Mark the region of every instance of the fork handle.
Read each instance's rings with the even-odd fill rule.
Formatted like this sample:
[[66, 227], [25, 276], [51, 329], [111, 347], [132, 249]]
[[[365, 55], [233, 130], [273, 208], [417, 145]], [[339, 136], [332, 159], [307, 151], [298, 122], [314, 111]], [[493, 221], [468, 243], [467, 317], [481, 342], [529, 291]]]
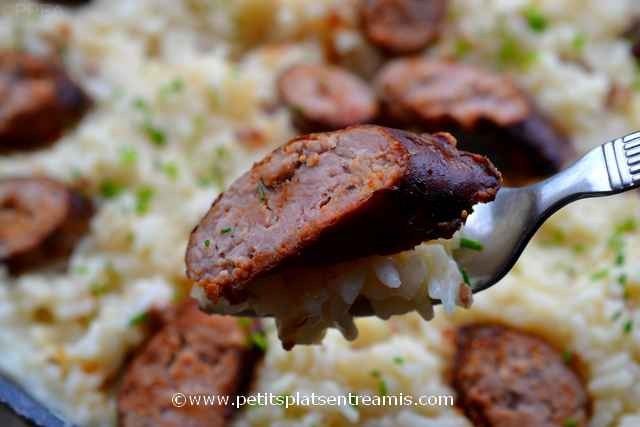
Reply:
[[592, 150], [570, 167], [548, 179], [531, 187], [532, 192], [536, 195], [538, 215], [546, 217], [565, 205], [579, 199], [611, 195], [635, 189], [640, 187], [640, 131], [606, 143]]

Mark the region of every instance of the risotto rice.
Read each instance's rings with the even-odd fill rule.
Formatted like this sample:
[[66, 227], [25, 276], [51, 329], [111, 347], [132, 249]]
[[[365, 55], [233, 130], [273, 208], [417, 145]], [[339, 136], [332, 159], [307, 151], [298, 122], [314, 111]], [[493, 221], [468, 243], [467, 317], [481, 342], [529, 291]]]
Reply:
[[[88, 90], [97, 104], [79, 126], [46, 151], [0, 158], [0, 176], [46, 174], [67, 182], [80, 182], [99, 203], [89, 234], [73, 254], [68, 272], [34, 272], [15, 278], [0, 270], [0, 368], [62, 416], [82, 426], [110, 426], [116, 424], [115, 387], [125, 359], [145, 338], [145, 328], [134, 320], [150, 308], [182, 299], [188, 292], [183, 259], [188, 235], [218, 193], [263, 154], [295, 135], [287, 111], [277, 108], [275, 82], [280, 72], [296, 62], [323, 63], [324, 49], [330, 42], [339, 62], [368, 77], [383, 60], [356, 29], [355, 0], [94, 0], [88, 7], [74, 10], [28, 1], [7, 0], [0, 3], [0, 47], [60, 55], [72, 75]], [[581, 360], [593, 404], [592, 427], [634, 427], [640, 424], [640, 270], [634, 261], [640, 254], [640, 202], [636, 193], [613, 198], [579, 202], [553, 216], [534, 239], [513, 271], [496, 286], [476, 296], [473, 308], [447, 314], [438, 308], [431, 323], [414, 314], [378, 319], [358, 319], [359, 338], [349, 343], [336, 331], [329, 331], [321, 346], [299, 346], [289, 353], [279, 348], [275, 328], [269, 324], [269, 349], [253, 390], [258, 393], [376, 394], [381, 378], [390, 394], [423, 395], [453, 394], [445, 375], [454, 348], [448, 337], [455, 326], [476, 321], [498, 321], [537, 334]], [[425, 55], [463, 60], [509, 73], [570, 136], [581, 154], [606, 140], [640, 128], [640, 95], [637, 91], [638, 71], [627, 42], [620, 37], [631, 17], [640, 13], [640, 2], [630, 0], [453, 0], [443, 36]], [[454, 407], [302, 407], [258, 406], [237, 414], [235, 426], [471, 426]], [[544, 18], [544, 30], [530, 24], [531, 10]], [[625, 94], [612, 104], [613, 87]]]

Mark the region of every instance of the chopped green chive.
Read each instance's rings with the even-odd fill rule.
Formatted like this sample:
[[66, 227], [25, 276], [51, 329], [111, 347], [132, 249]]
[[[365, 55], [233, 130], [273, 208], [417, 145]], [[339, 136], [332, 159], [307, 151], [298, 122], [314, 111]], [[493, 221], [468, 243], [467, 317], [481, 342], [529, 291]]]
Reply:
[[116, 197], [120, 195], [124, 191], [124, 187], [111, 179], [104, 179], [100, 185], [100, 192], [104, 198], [111, 199]]
[[500, 46], [498, 53], [498, 61], [503, 66], [514, 66], [520, 68], [526, 68], [536, 61], [537, 57], [537, 53], [526, 51], [513, 36], [505, 35]]
[[626, 258], [624, 254], [625, 253], [618, 253], [616, 256], [615, 260], [615, 264], [619, 266], [624, 265]]
[[577, 420], [570, 418], [564, 421], [564, 427], [577, 427], [578, 425], [578, 424]]
[[614, 321], [614, 322], [620, 319], [623, 313], [621, 312], [623, 311], [618, 311], [614, 313], [612, 317], [612, 321]]
[[572, 249], [574, 253], [579, 254], [581, 254], [585, 253], [586, 249], [586, 245], [581, 243], [576, 243], [578, 244], [573, 245]]
[[221, 230], [221, 234], [227, 234], [233, 231], [233, 228], [229, 227], [225, 228]]
[[576, 34], [572, 41], [572, 48], [576, 51], [580, 52], [585, 49], [584, 48], [586, 44], [587, 38], [586, 40], [586, 35], [583, 33], [580, 33]]
[[460, 271], [463, 278], [464, 283], [470, 287], [472, 287], [469, 275], [468, 274], [465, 269], [461, 268], [460, 267]]
[[481, 251], [483, 250], [483, 246], [479, 241], [463, 237], [460, 241], [460, 247], [468, 249], [477, 251]]
[[257, 193], [261, 202], [267, 201], [266, 200], [266, 187], [262, 181], [260, 180], [257, 185]]
[[134, 99], [133, 104], [134, 108], [145, 113], [149, 113], [149, 107], [147, 102], [142, 98], [138, 98]]
[[525, 10], [524, 15], [531, 30], [539, 33], [543, 32], [547, 29], [549, 24], [546, 16], [544, 16], [540, 10], [534, 7], [530, 7]]
[[163, 130], [156, 126], [149, 120], [145, 120], [143, 124], [143, 130], [149, 139], [154, 145], [158, 146], [162, 146], [166, 145], [167, 139], [166, 134]]
[[109, 288], [105, 283], [95, 282], [90, 285], [90, 291], [92, 295], [97, 297], [98, 296], [102, 295], [108, 292]]
[[182, 91], [185, 85], [183, 80], [179, 78], [176, 78], [164, 86], [160, 90], [160, 97], [165, 98], [170, 95], [176, 94]]
[[472, 50], [472, 46], [470, 42], [465, 39], [461, 38], [457, 40], [456, 41], [454, 47], [454, 56], [457, 58], [461, 58], [465, 56]]
[[136, 212], [141, 215], [142, 215], [148, 212], [150, 204], [155, 194], [154, 188], [150, 186], [144, 186], [139, 188], [136, 192]]
[[143, 312], [136, 315], [129, 320], [129, 325], [132, 326], [136, 326], [140, 325], [144, 323], [148, 320], [148, 314], [147, 312]]
[[371, 375], [378, 380], [378, 393], [380, 396], [384, 396], [388, 395], [388, 387], [386, 382], [382, 377], [381, 373], [379, 370], [375, 370], [371, 372]]
[[604, 269], [592, 274], [591, 279], [593, 281], [598, 281], [602, 280], [607, 277], [608, 277], [609, 273], [610, 272], [606, 269]]
[[130, 147], [122, 147], [119, 154], [120, 159], [121, 163], [128, 166], [128, 165], [132, 165], [136, 163], [138, 159], [138, 153], [134, 148]]
[[623, 329], [624, 333], [627, 334], [631, 333], [632, 330], [634, 325], [632, 320], [629, 320], [624, 324]]
[[256, 333], [251, 334], [249, 338], [249, 341], [251, 345], [252, 345], [259, 350], [265, 353], [268, 347], [268, 342], [266, 337], [264, 333], [258, 332], [254, 332]]
[[626, 286], [626, 285], [628, 281], [628, 276], [624, 273], [620, 275], [617, 280], [618, 284], [619, 284], [622, 286]]
[[168, 177], [173, 180], [177, 179], [179, 175], [179, 170], [178, 165], [174, 162], [167, 162], [162, 166], [162, 170], [164, 174]]
[[563, 353], [563, 360], [565, 364], [569, 364], [572, 362], [573, 358], [573, 352], [569, 351], [570, 350], [565, 350]]
[[237, 318], [238, 325], [243, 328], [247, 329], [251, 327], [252, 325], [252, 323], [251, 319], [244, 317], [239, 317], [241, 318]]
[[615, 233], [620, 234], [628, 233], [633, 232], [637, 230], [638, 226], [637, 222], [635, 218], [627, 218], [627, 219], [620, 223], [616, 225], [615, 232]]
[[204, 241], [204, 246], [208, 248], [209, 246], [210, 248], [210, 242], [211, 244], [210, 239], [209, 241], [208, 239]]
[[400, 356], [397, 356], [392, 359], [394, 364], [399, 365], [399, 366], [404, 365], [405, 361], [405, 359], [404, 358]]

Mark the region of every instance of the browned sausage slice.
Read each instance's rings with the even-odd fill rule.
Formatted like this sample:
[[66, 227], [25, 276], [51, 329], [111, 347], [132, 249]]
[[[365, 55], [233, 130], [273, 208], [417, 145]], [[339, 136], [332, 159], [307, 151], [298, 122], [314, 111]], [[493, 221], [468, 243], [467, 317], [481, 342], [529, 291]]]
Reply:
[[461, 328], [457, 335], [457, 349], [453, 373], [453, 383], [458, 395], [458, 403], [476, 427], [547, 427], [586, 426], [588, 411], [588, 397], [584, 386], [576, 373], [565, 363], [561, 354], [540, 338], [496, 325], [472, 325]]
[[210, 316], [199, 311], [196, 304], [189, 302], [179, 307], [176, 316], [151, 338], [131, 363], [126, 372], [118, 396], [119, 426], [125, 427], [220, 427], [228, 425], [228, 420], [233, 411], [231, 406], [217, 405], [192, 405], [187, 402], [180, 409], [172, 405], [173, 393], [182, 393], [186, 396], [206, 395], [211, 396], [234, 396], [242, 391], [249, 383], [260, 354], [250, 343], [247, 330], [234, 317]]
[[0, 261], [6, 264], [14, 274], [67, 257], [80, 239], [88, 230], [93, 208], [89, 200], [61, 183], [45, 178], [10, 178], [0, 180]]
[[406, 126], [417, 126], [425, 130], [444, 129], [460, 136], [463, 148], [489, 156], [505, 174], [509, 183], [520, 182], [553, 174], [559, 171], [573, 153], [570, 142], [555, 129], [553, 125], [536, 110], [525, 93], [521, 90], [507, 77], [467, 65], [415, 58], [395, 60], [384, 67], [376, 78], [376, 87], [383, 104], [384, 114], [389, 122]]
[[291, 67], [282, 74], [278, 81], [278, 89], [281, 97], [293, 113], [294, 124], [303, 131], [322, 131], [335, 130], [352, 125], [370, 122], [376, 116], [378, 109], [376, 98], [373, 92], [366, 83], [356, 76], [347, 71], [337, 67], [324, 65], [307, 65], [302, 64]]
[[90, 99], [80, 87], [70, 79], [66, 73], [57, 65], [46, 59], [26, 54], [6, 51], [0, 53], [0, 135], [0, 152], [6, 152], [30, 150], [44, 147], [52, 143], [60, 137], [66, 128], [76, 123], [88, 109], [91, 103]]
[[445, 20], [448, 6], [448, 0], [360, 0], [360, 14], [364, 32], [371, 43], [388, 53], [400, 55], [414, 53], [424, 48], [438, 37]]
[[456, 150], [455, 139], [448, 134], [422, 135], [371, 125], [361, 125], [334, 132], [307, 135], [293, 140], [277, 149], [237, 180], [219, 197], [191, 236], [186, 257], [188, 276], [206, 290], [209, 298], [215, 301], [222, 295], [233, 303], [244, 300], [243, 289], [251, 279], [286, 262], [336, 262], [376, 254], [389, 254], [412, 248], [426, 240], [450, 237], [461, 225], [474, 204], [492, 200], [501, 183], [500, 174], [486, 158]]
[[501, 75], [487, 72], [468, 65], [413, 58], [390, 61], [380, 72], [376, 79], [376, 87], [392, 119], [407, 124], [424, 122], [432, 126], [448, 125], [453, 122], [467, 129], [471, 129], [483, 120], [491, 121], [501, 126], [506, 126], [520, 122], [531, 114], [531, 107], [526, 97], [514, 84], [511, 80]]

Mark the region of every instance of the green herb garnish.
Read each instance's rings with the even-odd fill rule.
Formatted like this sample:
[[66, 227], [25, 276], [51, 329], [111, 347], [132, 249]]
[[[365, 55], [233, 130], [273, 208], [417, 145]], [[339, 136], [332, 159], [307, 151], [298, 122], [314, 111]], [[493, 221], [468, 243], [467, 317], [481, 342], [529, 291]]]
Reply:
[[148, 212], [150, 204], [155, 194], [155, 189], [150, 186], [144, 186], [139, 188], [136, 192], [136, 212], [141, 215], [142, 215]]
[[576, 427], [578, 426], [578, 422], [574, 419], [570, 418], [566, 420], [565, 419], [564, 427]]
[[208, 239], [204, 241], [204, 246], [208, 248], [209, 246], [210, 248], [210, 243], [211, 243], [209, 239]]
[[581, 52], [584, 48], [586, 44], [587, 38], [586, 40], [586, 35], [583, 33], [580, 33], [576, 34], [572, 41], [572, 48], [576, 51]]
[[155, 145], [162, 146], [166, 145], [167, 139], [165, 131], [156, 126], [149, 120], [145, 120], [142, 127], [149, 140]]
[[623, 330], [625, 334], [628, 334], [632, 332], [634, 324], [632, 320], [627, 320], [623, 326]]
[[570, 350], [565, 350], [563, 353], [563, 360], [565, 364], [569, 364], [572, 362], [573, 358], [573, 352], [569, 351]]
[[465, 56], [471, 51], [473, 46], [471, 44], [468, 40], [461, 38], [457, 40], [456, 41], [454, 47], [454, 56], [457, 58], [461, 58]]
[[400, 356], [393, 357], [393, 363], [400, 366], [405, 364], [405, 359], [404, 358]]
[[181, 92], [184, 88], [185, 85], [183, 80], [179, 78], [176, 78], [164, 86], [160, 90], [160, 94], [159, 94], [161, 98], [166, 98], [167, 96], [175, 94]]
[[178, 165], [174, 162], [167, 162], [162, 166], [162, 170], [164, 174], [168, 177], [173, 180], [177, 179], [179, 174], [179, 170]]
[[520, 68], [526, 68], [528, 67], [537, 60], [537, 53], [528, 51], [523, 48], [513, 36], [505, 35], [500, 46], [498, 53], [498, 60], [501, 66], [514, 66]]
[[620, 319], [623, 313], [622, 311], [618, 311], [614, 313], [612, 317], [612, 321], [614, 321], [614, 322]]
[[249, 336], [249, 341], [251, 345], [263, 352], [267, 352], [266, 351], [268, 347], [268, 342], [265, 334], [260, 332], [255, 332]]
[[108, 292], [109, 288], [109, 286], [104, 283], [99, 282], [95, 282], [90, 285], [90, 291], [92, 295], [97, 297], [98, 296], [102, 295]]
[[134, 148], [130, 147], [122, 147], [119, 154], [120, 159], [121, 163], [128, 166], [136, 163], [138, 159], [138, 153]]
[[116, 197], [120, 195], [124, 191], [124, 187], [111, 179], [104, 179], [100, 185], [100, 192], [104, 198], [111, 199]]
[[266, 200], [266, 187], [262, 181], [263, 180], [260, 180], [257, 185], [257, 193], [259, 198], [261, 202], [265, 202]]
[[635, 218], [627, 218], [627, 219], [620, 223], [616, 225], [615, 229], [615, 233], [617, 234], [621, 234], [633, 232], [637, 230], [638, 226], [637, 222]]
[[382, 374], [379, 370], [375, 370], [371, 372], [371, 375], [378, 380], [378, 393], [380, 396], [384, 396], [388, 395], [388, 387], [386, 381], [382, 378]]
[[538, 33], [544, 32], [548, 27], [549, 23], [547, 17], [538, 9], [534, 7], [530, 7], [525, 10], [524, 15], [531, 30]]
[[622, 286], [626, 286], [627, 282], [628, 282], [628, 278], [627, 274], [622, 273], [624, 274], [619, 275], [617, 279], [618, 284]]
[[149, 107], [147, 102], [142, 98], [135, 98], [133, 102], [133, 106], [138, 110], [145, 113], [149, 113]]
[[234, 229], [230, 227], [226, 227], [228, 228], [225, 228], [221, 230], [221, 234], [227, 234], [232, 232], [233, 230]]
[[243, 328], [246, 329], [250, 328], [251, 327], [253, 322], [252, 321], [251, 319], [244, 317], [239, 317], [241, 318], [237, 318], [238, 325]]
[[460, 241], [460, 247], [468, 249], [477, 251], [481, 251], [483, 250], [483, 246], [479, 241], [463, 237], [462, 237]]
[[138, 326], [144, 323], [148, 320], [148, 314], [147, 312], [143, 312], [136, 315], [129, 320], [129, 325], [132, 326]]
[[464, 283], [470, 287], [472, 287], [469, 275], [468, 274], [465, 269], [461, 268], [460, 267], [460, 271], [463, 278]]
[[604, 270], [601, 270], [592, 274], [591, 279], [593, 281], [597, 281], [602, 280], [607, 277], [608, 277], [609, 273], [610, 272], [606, 269], [602, 269]]

